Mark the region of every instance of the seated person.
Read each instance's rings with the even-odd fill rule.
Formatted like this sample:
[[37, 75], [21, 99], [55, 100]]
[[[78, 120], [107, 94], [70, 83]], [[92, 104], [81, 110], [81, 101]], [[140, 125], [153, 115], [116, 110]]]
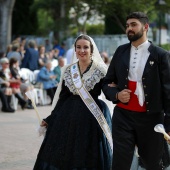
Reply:
[[[24, 109], [25, 108], [27, 103], [26, 100], [24, 100], [23, 96], [21, 94], [20, 87], [21, 81], [11, 76], [11, 73], [9, 67], [9, 62], [8, 58], [4, 57], [6, 58], [2, 58], [0, 61], [1, 67], [2, 67], [0, 71], [0, 77], [4, 80], [9, 82], [10, 84], [11, 90], [12, 88], [12, 93], [14, 94], [16, 98], [18, 98], [19, 103], [22, 109]], [[2, 87], [4, 87], [3, 85]]]
[[46, 61], [48, 60], [48, 56], [45, 52], [45, 46], [41, 45], [38, 47], [39, 56], [38, 63], [39, 69], [40, 69], [44, 66], [45, 66]]
[[58, 66], [55, 67], [53, 71], [56, 76], [56, 80], [58, 84], [60, 82], [61, 72], [61, 67], [65, 66], [64, 65], [64, 59], [61, 57], [59, 57], [58, 60]]
[[31, 100], [29, 100], [25, 94], [27, 91], [33, 90], [34, 87], [32, 87], [34, 86], [28, 83], [25, 83], [25, 80], [22, 79], [19, 74], [19, 63], [17, 59], [15, 58], [11, 58], [10, 61], [10, 65], [9, 67], [11, 72], [11, 76], [17, 80], [20, 80], [21, 81], [20, 86], [21, 93], [23, 94], [25, 100], [27, 100], [27, 108], [29, 109], [33, 109], [32, 103]]
[[[4, 81], [4, 80], [0, 78], [0, 97], [2, 104], [2, 106], [1, 111], [4, 112], [15, 112], [15, 110], [10, 106], [11, 102], [12, 90], [9, 86], [10, 86], [10, 83], [6, 81]], [[2, 86], [4, 87], [1, 87]]]
[[50, 97], [51, 101], [50, 105], [51, 103], [52, 105], [53, 98], [57, 87], [57, 83], [55, 74], [54, 73], [51, 69], [52, 68], [52, 64], [50, 60], [48, 60], [43, 68], [40, 69], [40, 71], [37, 76], [37, 82], [39, 82], [43, 83], [43, 88], [47, 91], [47, 95]]

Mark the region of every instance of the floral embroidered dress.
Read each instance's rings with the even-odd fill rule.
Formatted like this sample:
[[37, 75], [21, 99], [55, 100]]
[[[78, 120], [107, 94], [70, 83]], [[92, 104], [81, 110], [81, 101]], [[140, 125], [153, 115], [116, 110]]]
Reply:
[[[58, 101], [51, 115], [44, 119], [48, 124], [47, 132], [39, 152], [34, 168], [34, 170], [110, 170], [112, 157], [110, 147], [106, 138], [97, 121], [77, 93], [72, 81], [71, 77], [70, 66], [68, 66], [64, 72], [62, 86]], [[110, 113], [108, 108], [104, 102], [98, 99], [98, 97], [101, 93], [101, 88], [103, 79], [106, 73], [102, 67], [98, 66], [93, 62], [87, 69], [82, 76], [82, 82], [102, 111], [110, 127], [111, 125], [111, 120]]]

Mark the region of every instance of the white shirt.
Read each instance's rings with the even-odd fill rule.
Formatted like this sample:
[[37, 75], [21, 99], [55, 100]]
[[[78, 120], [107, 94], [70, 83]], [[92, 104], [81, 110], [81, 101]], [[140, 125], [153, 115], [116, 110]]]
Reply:
[[65, 56], [67, 60], [67, 64], [71, 64], [74, 51], [74, 48], [70, 48], [66, 53], [66, 56]]
[[135, 94], [137, 95], [139, 102], [139, 103], [142, 107], [145, 99], [144, 96], [144, 94], [142, 82], [142, 77], [146, 63], [150, 54], [150, 51], [149, 53], [148, 49], [150, 45], [150, 43], [147, 39], [146, 41], [137, 47], [131, 46], [130, 57], [130, 65], [128, 78], [130, 81], [134, 81], [137, 82], [136, 91], [135, 89]]

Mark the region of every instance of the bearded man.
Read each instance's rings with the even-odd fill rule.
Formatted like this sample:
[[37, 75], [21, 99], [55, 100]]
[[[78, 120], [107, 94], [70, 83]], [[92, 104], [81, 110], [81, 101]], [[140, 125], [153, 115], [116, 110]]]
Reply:
[[[106, 98], [117, 104], [114, 109], [112, 121], [113, 145], [114, 146], [113, 153], [113, 161], [112, 170], [129, 170], [132, 162], [135, 147], [137, 144], [138, 152], [142, 162], [147, 170], [162, 170], [162, 164], [163, 146], [164, 140], [163, 135], [154, 131], [155, 124], [163, 124], [167, 132], [170, 132], [170, 53], [159, 47], [152, 44], [147, 38], [147, 34], [149, 27], [149, 23], [147, 15], [142, 12], [134, 12], [126, 17], [126, 33], [130, 43], [119, 46], [116, 51], [113, 57], [104, 81], [103, 88]], [[110, 86], [111, 82], [117, 85], [115, 86]]]

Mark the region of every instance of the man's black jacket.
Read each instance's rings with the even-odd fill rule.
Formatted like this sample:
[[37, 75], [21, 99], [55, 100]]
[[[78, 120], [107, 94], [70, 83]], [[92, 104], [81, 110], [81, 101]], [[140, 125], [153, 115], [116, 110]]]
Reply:
[[[148, 50], [150, 54], [145, 66], [142, 78], [143, 87], [144, 91], [146, 106], [148, 114], [152, 114], [156, 113], [161, 112], [165, 113], [165, 126], [167, 131], [170, 132], [170, 53], [167, 51], [159, 47], [155, 46], [151, 43], [151, 44]], [[103, 89], [104, 94], [105, 94], [107, 99], [112, 101], [113, 103], [117, 103], [116, 98], [116, 93], [124, 89], [128, 89], [128, 78], [130, 58], [130, 53], [131, 45], [129, 42], [128, 44], [122, 45], [118, 47], [113, 57], [104, 80]], [[118, 85], [116, 86], [118, 87], [108, 87], [108, 84], [113, 82]]]

